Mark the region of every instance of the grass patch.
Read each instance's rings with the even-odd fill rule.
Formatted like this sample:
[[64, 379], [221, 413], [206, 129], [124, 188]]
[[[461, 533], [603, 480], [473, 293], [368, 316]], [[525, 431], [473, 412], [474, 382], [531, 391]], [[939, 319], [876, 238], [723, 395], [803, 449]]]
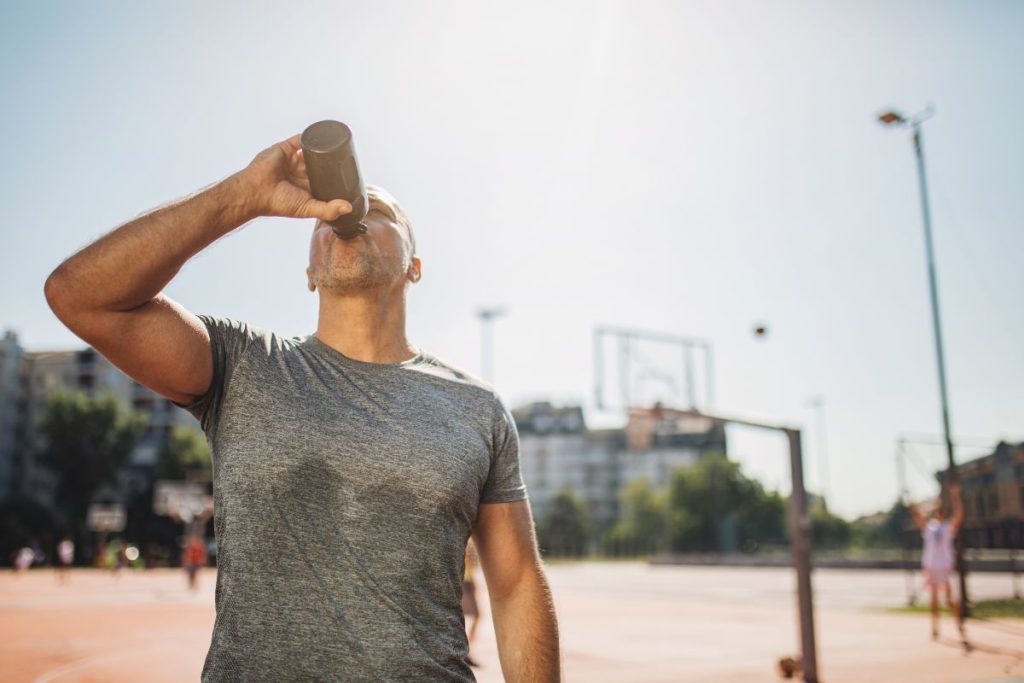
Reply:
[[[978, 601], [972, 604], [972, 617], [981, 619], [994, 618], [1005, 618], [1024, 619], [1024, 600], [1011, 598], [995, 599]], [[924, 601], [920, 601], [914, 606], [905, 606], [888, 609], [885, 611], [918, 614], [930, 614], [930, 608], [926, 597]], [[942, 604], [940, 598], [940, 614], [949, 614], [949, 610]]]

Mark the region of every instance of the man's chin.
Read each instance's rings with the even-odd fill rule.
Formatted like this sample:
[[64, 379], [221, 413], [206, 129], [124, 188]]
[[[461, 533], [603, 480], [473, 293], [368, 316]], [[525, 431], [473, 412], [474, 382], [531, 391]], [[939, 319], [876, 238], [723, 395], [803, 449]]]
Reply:
[[333, 273], [319, 281], [318, 287], [323, 291], [341, 295], [366, 292], [386, 286], [386, 283], [381, 282], [367, 273]]

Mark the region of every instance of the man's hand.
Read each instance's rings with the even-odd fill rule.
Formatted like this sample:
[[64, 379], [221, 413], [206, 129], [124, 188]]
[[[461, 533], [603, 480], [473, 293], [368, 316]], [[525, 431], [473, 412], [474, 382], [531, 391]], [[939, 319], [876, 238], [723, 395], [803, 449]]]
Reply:
[[347, 201], [340, 199], [324, 202], [316, 199], [311, 195], [309, 181], [301, 148], [299, 134], [260, 152], [246, 168], [238, 174], [246, 190], [245, 200], [250, 213], [255, 216], [280, 216], [300, 218], [315, 218], [332, 221], [351, 211], [351, 206]]

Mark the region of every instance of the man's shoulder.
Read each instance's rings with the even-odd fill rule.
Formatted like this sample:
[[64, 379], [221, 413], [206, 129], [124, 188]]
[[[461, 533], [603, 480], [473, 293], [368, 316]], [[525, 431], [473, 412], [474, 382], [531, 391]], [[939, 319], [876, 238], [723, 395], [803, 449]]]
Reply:
[[480, 398], [501, 403], [497, 393], [491, 384], [467, 371], [432, 354], [423, 351], [421, 361], [410, 368], [426, 376], [441, 380], [470, 393], [477, 394]]
[[239, 319], [228, 316], [202, 314], [198, 316], [206, 326], [211, 336], [232, 337], [244, 342], [246, 346], [255, 344], [267, 352], [289, 348], [296, 346], [302, 342], [302, 337], [286, 337], [268, 328]]

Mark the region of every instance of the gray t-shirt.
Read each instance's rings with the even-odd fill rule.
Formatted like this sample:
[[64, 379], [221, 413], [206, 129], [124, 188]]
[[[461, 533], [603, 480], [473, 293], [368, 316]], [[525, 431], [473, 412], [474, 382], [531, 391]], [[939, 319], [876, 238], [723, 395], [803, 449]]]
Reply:
[[425, 353], [398, 364], [374, 364], [351, 359], [312, 336], [288, 339], [234, 320], [200, 316], [210, 333], [214, 371], [210, 391], [186, 409], [199, 419], [213, 450], [216, 537], [219, 545], [215, 624], [202, 681], [475, 681], [463, 658], [468, 650], [461, 604], [464, 549], [481, 504], [524, 500], [527, 493], [519, 470], [518, 437], [510, 412], [489, 386]]

